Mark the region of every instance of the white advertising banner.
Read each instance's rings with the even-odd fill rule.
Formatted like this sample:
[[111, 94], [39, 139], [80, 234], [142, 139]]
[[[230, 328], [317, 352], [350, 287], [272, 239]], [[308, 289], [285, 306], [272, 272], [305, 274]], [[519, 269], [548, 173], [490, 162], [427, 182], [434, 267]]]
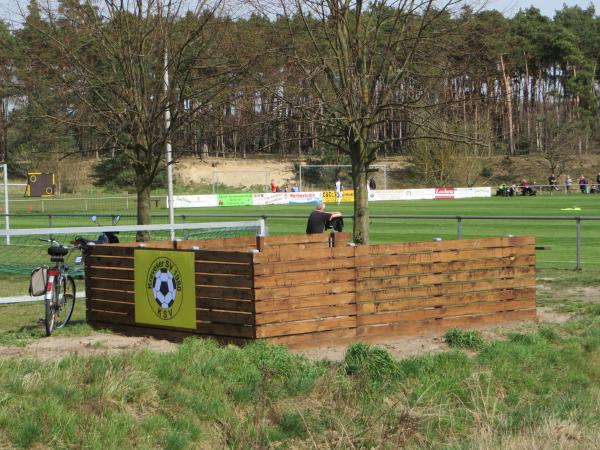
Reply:
[[481, 197], [491, 197], [491, 187], [473, 187], [471, 188], [446, 188], [424, 189], [410, 189], [388, 190], [371, 190], [368, 195], [369, 201], [386, 201], [409, 200], [440, 199], [474, 198]]
[[492, 197], [491, 187], [471, 187], [469, 188], [454, 188], [454, 198], [458, 199], [463, 198], [477, 198]]
[[368, 195], [369, 201], [384, 201], [407, 200], [411, 200], [434, 199], [436, 194], [435, 189], [402, 189], [398, 190], [371, 190]]
[[253, 194], [253, 206], [279, 205], [284, 205], [289, 203], [288, 193], [265, 193], [261, 194]]
[[[214, 207], [218, 206], [218, 199], [217, 195], [208, 194], [210, 195], [179, 195], [173, 197], [174, 208], [191, 208], [210, 207]], [[168, 197], [167, 202], [168, 204]]]
[[287, 194], [288, 196], [288, 203], [291, 204], [319, 203], [323, 201], [323, 197], [322, 192], [291, 192]]

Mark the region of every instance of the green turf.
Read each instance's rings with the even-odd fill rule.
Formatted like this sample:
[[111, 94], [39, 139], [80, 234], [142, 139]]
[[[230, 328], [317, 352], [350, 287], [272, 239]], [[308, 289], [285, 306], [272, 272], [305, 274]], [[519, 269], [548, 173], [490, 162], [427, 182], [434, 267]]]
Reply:
[[[385, 202], [372, 202], [369, 206], [371, 216], [389, 215], [514, 216], [557, 216], [561, 217], [588, 216], [600, 216], [600, 196], [572, 194], [566, 195], [504, 198], [499, 197], [456, 200], [428, 200]], [[545, 248], [537, 252], [537, 268], [574, 269], [576, 264], [576, 224], [574, 220], [565, 221], [507, 220], [462, 220], [462, 235], [464, 239], [508, 235], [535, 235], [538, 245]], [[230, 221], [251, 219], [266, 216], [270, 234], [304, 233], [306, 219], [314, 205], [273, 205], [260, 207], [233, 207], [180, 209], [176, 211], [178, 222]], [[371, 218], [370, 230], [372, 243], [418, 241], [430, 240], [439, 237], [445, 240], [457, 238], [457, 220]], [[11, 228], [47, 227], [51, 221], [53, 226], [91, 226], [91, 214], [124, 214], [120, 224], [135, 224], [135, 216], [116, 201], [112, 207], [86, 212], [80, 210], [79, 200], [72, 200], [72, 212], [81, 214], [77, 217], [59, 216], [22, 216], [12, 218]], [[600, 243], [600, 221], [584, 221], [581, 226], [582, 236], [581, 263], [586, 270], [600, 269], [600, 252], [595, 251]], [[27, 247], [37, 246], [36, 255], [9, 248], [0, 243], [1, 265], [6, 272], [17, 261], [25, 265], [35, 261], [39, 264], [45, 260], [43, 245], [38, 242], [23, 242]], [[328, 205], [328, 210], [340, 210], [348, 218], [352, 217], [353, 207], [351, 203], [345, 203], [339, 206], [334, 204]], [[153, 223], [167, 223], [166, 209], [159, 207], [153, 209], [153, 214], [163, 216], [153, 218]], [[110, 225], [110, 218], [99, 217], [100, 223]], [[352, 230], [352, 220], [346, 220], [346, 230]], [[300, 217], [276, 218], [277, 215], [294, 215]], [[573, 207], [582, 208], [578, 211], [561, 211]], [[240, 217], [219, 217], [215, 215], [234, 215]]]

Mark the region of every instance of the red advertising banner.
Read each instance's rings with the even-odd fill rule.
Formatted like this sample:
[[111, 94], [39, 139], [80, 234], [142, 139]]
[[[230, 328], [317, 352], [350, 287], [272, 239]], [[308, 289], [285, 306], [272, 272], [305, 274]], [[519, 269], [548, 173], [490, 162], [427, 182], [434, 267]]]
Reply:
[[454, 188], [436, 188], [435, 191], [435, 199], [453, 199], [455, 198], [454, 193]]

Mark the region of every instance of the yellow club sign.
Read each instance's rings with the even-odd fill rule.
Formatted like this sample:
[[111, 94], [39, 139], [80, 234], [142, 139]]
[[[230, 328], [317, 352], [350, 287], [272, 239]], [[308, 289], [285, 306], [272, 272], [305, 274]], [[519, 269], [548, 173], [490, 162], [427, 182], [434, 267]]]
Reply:
[[135, 323], [194, 329], [196, 329], [195, 284], [194, 253], [183, 251], [155, 250], [136, 249], [134, 253]]

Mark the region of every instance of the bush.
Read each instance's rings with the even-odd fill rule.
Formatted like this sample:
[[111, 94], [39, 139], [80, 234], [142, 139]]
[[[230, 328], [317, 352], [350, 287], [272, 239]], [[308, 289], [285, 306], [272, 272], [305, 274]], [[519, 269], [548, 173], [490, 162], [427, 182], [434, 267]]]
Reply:
[[444, 336], [445, 341], [451, 348], [459, 348], [475, 350], [481, 350], [485, 344], [483, 337], [480, 332], [473, 330], [464, 330], [453, 328], [447, 331]]
[[368, 345], [363, 343], [358, 343], [350, 346], [347, 350], [344, 361], [344, 366], [346, 373], [350, 375], [355, 374], [361, 374], [366, 376], [371, 379], [381, 379], [391, 375], [397, 372], [397, 363], [393, 358], [388, 351], [382, 348]]

